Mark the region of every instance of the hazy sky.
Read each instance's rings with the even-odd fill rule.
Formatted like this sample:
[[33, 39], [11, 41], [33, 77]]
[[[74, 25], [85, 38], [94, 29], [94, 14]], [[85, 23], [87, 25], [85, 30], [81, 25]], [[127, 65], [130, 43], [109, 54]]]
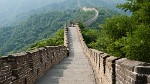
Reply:
[[5, 17], [8, 16], [8, 18], [11, 12], [11, 16], [16, 15], [18, 13], [31, 10], [31, 9], [35, 9], [49, 4], [52, 3], [56, 3], [64, 1], [65, 0], [0, 0], [0, 15], [1, 17]]
[[[10, 18], [15, 16], [19, 14], [20, 13], [30, 11], [30, 10], [39, 8], [52, 3], [56, 3], [65, 1], [67, 0], [0, 0], [0, 20], [3, 20], [4, 18], [4, 22], [6, 18]], [[98, 2], [102, 1], [108, 4], [108, 6], [111, 2], [111, 4], [114, 3], [121, 2], [121, 3], [126, 1], [124, 0], [78, 0], [81, 2], [83, 1], [84, 4], [86, 2], [84, 1], [92, 3], [93, 1], [97, 1]]]

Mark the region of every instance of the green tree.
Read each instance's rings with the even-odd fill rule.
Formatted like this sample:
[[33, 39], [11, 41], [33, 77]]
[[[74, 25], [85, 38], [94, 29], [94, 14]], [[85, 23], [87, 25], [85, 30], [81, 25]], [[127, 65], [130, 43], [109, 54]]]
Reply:
[[63, 45], [64, 39], [64, 31], [65, 30], [61, 29], [59, 30], [55, 33], [54, 37], [51, 37], [47, 39], [36, 42], [29, 46], [28, 50], [30, 50], [42, 47], [47, 46], [54, 46]]
[[[125, 53], [120, 49], [124, 46], [120, 45], [119, 44], [119, 39], [123, 38], [121, 37], [126, 37], [128, 33], [129, 35], [129, 33], [131, 34], [134, 29], [134, 27], [132, 25], [133, 22], [131, 18], [127, 16], [123, 15], [124, 16], [115, 16], [111, 18], [109, 18], [104, 22], [105, 23], [101, 25], [102, 30], [101, 31], [103, 32], [100, 32], [103, 37], [99, 37], [101, 38], [98, 40], [101, 44], [102, 43], [101, 45], [102, 47], [102, 44], [106, 47], [103, 47], [107, 49], [101, 49], [116, 56], [123, 57], [124, 57]], [[102, 42], [100, 42], [101, 40]]]
[[134, 60], [138, 60], [146, 62], [150, 62], [150, 1], [148, 0], [127, 0], [128, 1], [124, 4], [117, 5], [119, 6], [117, 7], [121, 8], [126, 11], [128, 10], [132, 12], [132, 15], [130, 16], [123, 15], [117, 16], [112, 17], [105, 20], [103, 24], [101, 25], [100, 26], [101, 29], [95, 42], [91, 42], [89, 39], [91, 38], [88, 33], [90, 32], [85, 33], [85, 37], [84, 35], [84, 31], [83, 34], [84, 38], [92, 43], [88, 43], [91, 44], [92, 48], [95, 48], [99, 50], [104, 51], [115, 56], [121, 57], [125, 57]]
[[148, 0], [126, 0], [128, 1], [124, 4], [121, 4], [116, 7], [123, 9], [125, 11], [129, 10], [130, 11], [131, 11], [133, 15], [132, 16], [135, 21], [139, 24], [144, 23], [142, 24], [150, 25], [150, 1]]
[[116, 56], [122, 57], [126, 57], [133, 60], [138, 60], [148, 62], [150, 62], [150, 41], [150, 5], [150, 1], [146, 0], [129, 0], [124, 4], [118, 5], [119, 8], [121, 8], [126, 11], [129, 10], [133, 13], [132, 14], [131, 16], [121, 16], [113, 17], [109, 19], [107, 19], [101, 27], [103, 32], [101, 33], [105, 33], [107, 37], [105, 40], [101, 38], [101, 39], [98, 40], [100, 43], [96, 45], [101, 45], [102, 42], [106, 43], [104, 48], [106, 48], [105, 50], [110, 53]]
[[127, 37], [124, 37], [119, 41], [122, 46], [123, 46], [121, 50], [125, 53], [127, 58], [134, 60], [138, 60], [148, 62], [150, 62], [150, 56], [149, 58], [150, 54], [150, 28], [147, 26], [143, 24], [142, 25], [138, 25], [138, 26], [137, 30], [133, 31], [132, 35], [130, 34], [127, 35]]

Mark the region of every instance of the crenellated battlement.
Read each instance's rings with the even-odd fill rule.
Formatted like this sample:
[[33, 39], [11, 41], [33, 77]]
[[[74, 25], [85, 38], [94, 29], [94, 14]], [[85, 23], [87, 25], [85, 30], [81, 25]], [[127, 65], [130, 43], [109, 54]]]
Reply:
[[47, 46], [42, 48], [41, 48], [27, 52], [18, 53], [11, 55], [3, 57], [0, 58], [0, 84], [34, 84], [37, 79], [44, 75], [45, 72], [50, 69], [50, 68], [58, 63], [66, 57], [68, 52], [67, 48], [64, 46]]

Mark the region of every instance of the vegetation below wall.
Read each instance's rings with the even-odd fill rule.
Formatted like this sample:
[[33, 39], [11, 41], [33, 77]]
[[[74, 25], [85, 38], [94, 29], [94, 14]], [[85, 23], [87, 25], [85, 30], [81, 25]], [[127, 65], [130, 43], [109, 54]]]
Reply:
[[17, 25], [13, 26], [5, 27], [1, 27], [0, 30], [0, 49], [0, 53], [3, 55], [10, 54], [8, 53], [13, 53], [17, 51], [21, 51], [26, 50], [27, 46], [32, 44], [33, 43], [37, 41], [51, 37], [53, 37], [55, 32], [59, 29], [63, 27], [65, 23], [78, 17], [79, 17], [78, 21], [83, 21], [83, 22], [89, 19], [94, 16], [94, 12], [86, 12], [79, 10], [68, 10], [64, 11], [57, 11], [42, 13], [42, 12], [38, 14], [34, 14], [30, 16], [28, 17], [30, 18], [25, 19]]
[[[149, 6], [150, 8], [150, 2], [148, 1], [143, 1], [135, 0], [136, 1], [131, 3], [133, 4], [128, 3], [122, 4], [124, 5], [119, 5], [118, 7], [126, 10], [130, 10], [133, 14], [130, 16], [123, 15], [111, 17], [111, 18], [106, 19], [104, 23], [100, 25], [100, 29], [101, 28], [99, 31], [95, 30], [88, 29], [85, 30], [83, 25], [81, 23], [80, 25], [83, 35], [84, 38], [88, 46], [94, 48], [108, 53], [115, 56], [120, 57], [125, 57], [132, 60], [137, 60], [146, 62], [150, 62], [150, 21], [150, 15], [149, 10], [150, 12]], [[129, 1], [133, 1], [134, 0], [129, 0]], [[91, 38], [92, 37], [94, 38]]]
[[90, 28], [86, 28], [82, 22], [80, 22], [78, 23], [81, 30], [82, 34], [83, 37], [86, 42], [86, 43], [89, 48], [93, 48], [93, 44], [95, 43], [98, 38], [99, 34], [99, 30]]
[[54, 35], [54, 37], [50, 37], [50, 38], [39, 41], [32, 44], [28, 47], [28, 50], [32, 50], [38, 48], [46, 46], [59, 46], [64, 44], [64, 30], [62, 29], [58, 30]]

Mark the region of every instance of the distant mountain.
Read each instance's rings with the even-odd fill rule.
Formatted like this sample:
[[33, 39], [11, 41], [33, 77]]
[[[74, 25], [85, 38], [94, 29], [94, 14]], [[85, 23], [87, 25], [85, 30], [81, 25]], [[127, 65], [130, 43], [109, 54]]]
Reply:
[[8, 25], [7, 22], [11, 23], [10, 22], [11, 19], [12, 21], [16, 18], [15, 17], [23, 13], [25, 13], [31, 10], [35, 10], [47, 5], [55, 3], [60, 3], [66, 0], [43, 0], [45, 1], [41, 0], [0, 0], [0, 18], [1, 16], [0, 20], [0, 24], [1, 22], [0, 26], [2, 25], [3, 27], [3, 24]]
[[[1, 17], [0, 19], [0, 25], [4, 24], [6, 25], [1, 26], [0, 29], [0, 54], [5, 55], [10, 53], [11, 52], [21, 51], [26, 49], [26, 45], [27, 46], [35, 42], [49, 37], [53, 35], [58, 29], [62, 28], [65, 23], [70, 21], [73, 20], [84, 22], [88, 20], [94, 16], [95, 15], [94, 12], [85, 12], [79, 9], [77, 0], [37, 0], [39, 5], [33, 0], [32, 1], [26, 0], [1, 0], [0, 2], [1, 2], [5, 3], [6, 7], [1, 5], [0, 6], [1, 11], [0, 12], [0, 16], [2, 16], [3, 16], [3, 18], [3, 21]], [[112, 3], [116, 3], [112, 0], [109, 2], [98, 0], [80, 0], [80, 4], [83, 6], [89, 7], [93, 6], [98, 8], [102, 6], [110, 8]], [[98, 22], [102, 23], [104, 19], [113, 15], [117, 13], [113, 11], [106, 8], [101, 8], [99, 9], [100, 13], [98, 20]], [[3, 12], [7, 14], [4, 17], [3, 14]], [[4, 7], [9, 10], [5, 10], [3, 9]], [[98, 25], [98, 23], [92, 25], [94, 25], [94, 26]], [[8, 3], [6, 2], [9, 1]], [[108, 7], [107, 5], [108, 3]]]
[[[0, 20], [0, 24], [1, 22], [0, 26], [14, 25], [15, 23], [20, 21], [21, 20], [34, 13], [49, 11], [60, 10], [73, 9], [73, 10], [77, 8], [78, 8], [78, 0], [43, 0], [45, 1], [41, 0], [0, 0], [0, 18], [1, 16]], [[115, 7], [117, 3], [123, 3], [127, 0], [118, 0], [120, 1], [116, 0], [79, 0], [79, 1], [81, 5], [81, 6], [92, 7], [90, 6], [95, 7], [104, 7], [117, 11], [121, 11]]]
[[25, 12], [33, 9], [37, 9], [46, 5], [54, 3], [59, 3], [64, 1], [66, 0], [43, 0], [45, 1], [41, 0], [0, 0], [0, 11], [1, 9], [0, 14], [1, 15], [8, 17], [6, 16], [12, 16], [18, 14], [22, 12]]

